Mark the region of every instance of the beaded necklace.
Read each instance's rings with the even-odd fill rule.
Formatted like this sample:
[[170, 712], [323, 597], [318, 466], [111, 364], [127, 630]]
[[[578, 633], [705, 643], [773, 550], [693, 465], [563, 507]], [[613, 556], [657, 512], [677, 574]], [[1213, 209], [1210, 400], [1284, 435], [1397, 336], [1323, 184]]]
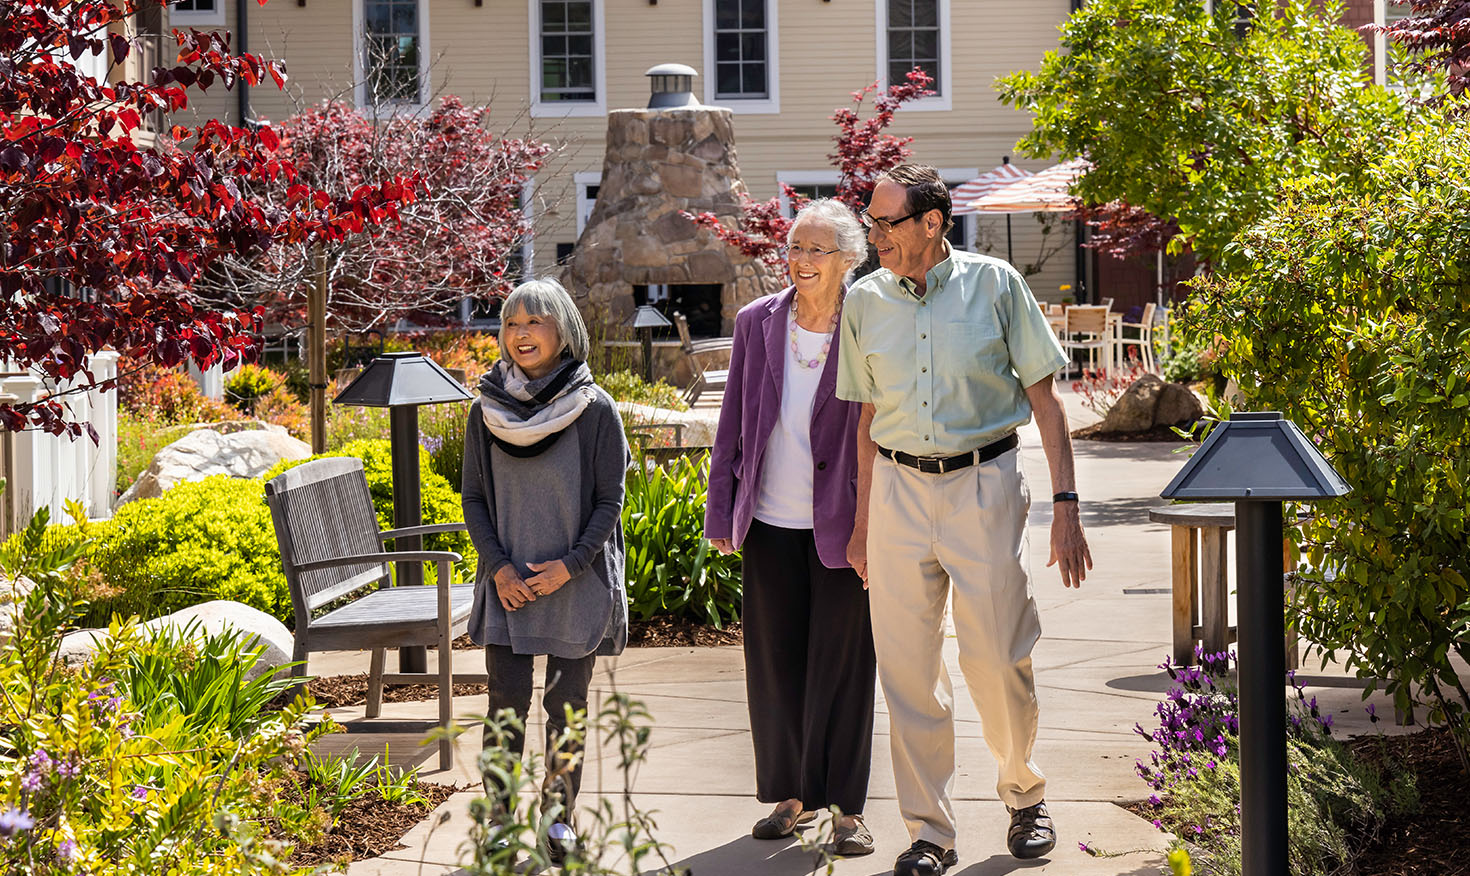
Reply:
[[817, 369], [823, 365], [829, 353], [833, 335], [837, 326], [840, 309], [840, 298], [838, 309], [834, 311], [829, 324], [821, 350], [818, 357], [810, 359], [803, 358], [799, 350], [797, 312], [799, 296], [793, 296], [791, 310], [789, 334], [791, 351], [798, 365], [810, 369]]

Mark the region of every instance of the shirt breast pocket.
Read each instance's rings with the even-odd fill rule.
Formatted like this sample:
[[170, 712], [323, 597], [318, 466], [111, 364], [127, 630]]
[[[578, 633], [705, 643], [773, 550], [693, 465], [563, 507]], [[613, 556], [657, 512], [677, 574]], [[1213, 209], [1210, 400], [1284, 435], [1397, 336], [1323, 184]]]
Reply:
[[940, 330], [940, 350], [944, 362], [951, 365], [968, 365], [977, 363], [992, 366], [1009, 358], [999, 328], [990, 323], [962, 322], [944, 324]]

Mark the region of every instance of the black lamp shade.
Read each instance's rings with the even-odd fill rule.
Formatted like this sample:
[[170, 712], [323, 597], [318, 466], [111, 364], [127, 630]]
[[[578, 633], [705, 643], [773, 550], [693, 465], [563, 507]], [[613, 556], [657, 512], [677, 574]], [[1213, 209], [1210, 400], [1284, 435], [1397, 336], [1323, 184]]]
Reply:
[[1224, 501], [1251, 500], [1272, 501], [1334, 498], [1347, 494], [1351, 489], [1325, 458], [1294, 424], [1284, 419], [1279, 412], [1243, 412], [1233, 414], [1229, 421], [1219, 424], [1161, 494], [1162, 498]]
[[650, 305], [640, 305], [635, 311], [631, 318], [624, 322], [625, 326], [633, 329], [656, 328], [664, 328], [673, 324], [654, 307]]
[[412, 406], [472, 400], [473, 396], [438, 364], [417, 352], [396, 352], [374, 358], [361, 373], [336, 396], [333, 403], [355, 406], [387, 407]]

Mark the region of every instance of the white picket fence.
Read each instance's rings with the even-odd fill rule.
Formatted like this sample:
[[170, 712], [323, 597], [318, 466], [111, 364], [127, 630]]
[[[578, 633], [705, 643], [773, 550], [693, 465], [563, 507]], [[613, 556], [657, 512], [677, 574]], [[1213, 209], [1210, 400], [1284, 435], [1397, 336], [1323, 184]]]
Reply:
[[[100, 440], [95, 444], [87, 434], [77, 439], [51, 435], [32, 429], [11, 433], [0, 433], [0, 461], [8, 484], [0, 502], [0, 536], [24, 527], [37, 509], [49, 507], [52, 522], [68, 521], [64, 504], [69, 498], [80, 501], [91, 519], [110, 517], [117, 469], [117, 392], [92, 390], [65, 396], [70, 420], [92, 424]], [[71, 388], [76, 382], [53, 384], [34, 375], [6, 370], [0, 365], [0, 403], [28, 403]], [[90, 356], [90, 368], [98, 383], [117, 376], [117, 353], [101, 351]]]

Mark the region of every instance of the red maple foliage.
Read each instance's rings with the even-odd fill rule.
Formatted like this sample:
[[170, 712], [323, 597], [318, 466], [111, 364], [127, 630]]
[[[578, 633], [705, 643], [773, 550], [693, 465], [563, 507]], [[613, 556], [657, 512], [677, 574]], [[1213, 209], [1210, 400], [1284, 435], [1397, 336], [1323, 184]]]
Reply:
[[1367, 25], [1368, 29], [1383, 33], [1388, 39], [1405, 47], [1410, 53], [1409, 68], [1421, 72], [1446, 71], [1449, 93], [1459, 95], [1470, 85], [1470, 0], [1395, 0], [1397, 5], [1410, 7], [1410, 15], [1385, 26]]
[[[391, 219], [411, 193], [400, 179], [334, 196], [300, 182], [290, 161], [276, 155], [278, 136], [266, 126], [254, 131], [211, 120], [191, 130], [178, 125], [151, 147], [134, 141], [142, 123], [188, 107], [188, 90], [286, 80], [282, 65], [250, 55], [231, 56], [227, 34], [174, 30], [178, 60], [150, 71], [147, 82], [99, 81], [76, 66], [83, 54], [105, 54], [116, 71], [135, 47], [120, 30], [125, 19], [165, 0], [27, 0], [0, 4], [0, 359], [59, 383], [74, 379], [76, 392], [97, 384], [88, 368], [89, 356], [107, 345], [134, 359], [172, 366], [191, 359], [203, 368], [222, 361], [227, 368], [254, 355], [258, 313], [202, 310], [177, 293], [227, 254], [264, 251], [285, 241], [336, 240]], [[32, 405], [0, 405], [0, 429], [37, 428], [74, 437], [91, 428], [68, 420], [63, 391]], [[247, 193], [250, 184], [279, 179], [289, 193], [283, 204], [267, 204]]]
[[1144, 209], [1121, 202], [1113, 202], [1108, 204], [1084, 207], [1064, 217], [1068, 219], [1082, 219], [1091, 229], [1088, 240], [1081, 245], [1117, 258], [1152, 255], [1165, 249], [1169, 241], [1180, 233], [1177, 222], [1160, 218]]
[[[425, 114], [401, 113], [377, 121], [341, 101], [326, 101], [280, 122], [281, 154], [295, 165], [301, 182], [340, 197], [372, 182], [413, 177], [414, 200], [399, 209], [397, 221], [374, 234], [336, 241], [325, 246], [329, 284], [329, 321], [335, 328], [361, 331], [404, 317], [429, 325], [452, 317], [462, 299], [505, 295], [517, 275], [515, 260], [533, 228], [520, 203], [525, 185], [554, 148], [538, 139], [498, 136], [485, 128], [490, 106], [469, 107], [450, 94]], [[267, 320], [288, 325], [304, 322], [304, 291], [318, 276], [316, 253], [299, 242], [276, 247], [269, 252], [226, 257], [223, 269], [201, 279], [191, 291], [198, 300], [218, 306], [264, 307]], [[260, 197], [277, 204], [288, 198], [288, 187], [278, 183], [261, 186]]]
[[[836, 150], [827, 157], [839, 171], [836, 198], [856, 211], [864, 209], [878, 177], [910, 156], [912, 137], [899, 138], [885, 132], [898, 108], [908, 102], [934, 93], [929, 87], [934, 80], [920, 68], [916, 67], [907, 74], [905, 83], [891, 85], [873, 100], [873, 114], [864, 120], [861, 113], [868, 96], [880, 88], [877, 82], [851, 93], [853, 105], [836, 109], [830, 118], [837, 124]], [[792, 221], [781, 214], [779, 196], [762, 203], [741, 192], [740, 203], [742, 213], [738, 228], [725, 227], [714, 213], [682, 214], [697, 225], [710, 231], [719, 239], [779, 271], [784, 270], [779, 251], [784, 244]], [[783, 182], [783, 193], [796, 211], [808, 200]]]

